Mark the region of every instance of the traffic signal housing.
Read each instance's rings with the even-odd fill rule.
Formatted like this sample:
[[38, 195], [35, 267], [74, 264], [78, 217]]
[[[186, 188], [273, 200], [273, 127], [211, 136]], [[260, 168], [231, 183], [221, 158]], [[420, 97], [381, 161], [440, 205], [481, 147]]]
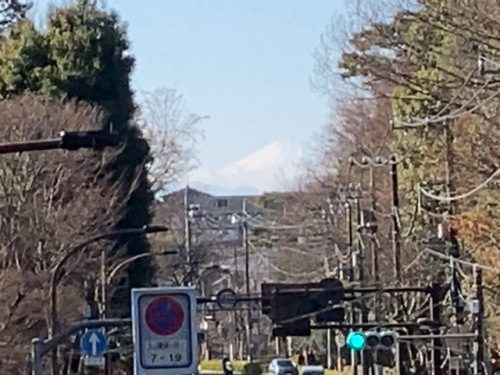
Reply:
[[353, 331], [349, 333], [346, 339], [346, 344], [351, 350], [356, 351], [361, 351], [365, 349], [373, 350], [378, 349], [383, 349], [387, 350], [391, 349], [396, 346], [397, 340], [397, 333], [393, 331], [381, 331], [383, 332], [369, 331], [365, 332], [359, 331]]
[[[262, 313], [270, 317], [274, 324], [279, 324], [285, 321], [307, 315], [321, 312], [329, 307], [339, 303], [344, 297], [344, 291], [342, 283], [337, 279], [333, 278], [325, 279], [318, 283], [264, 283], [261, 285], [262, 301]], [[337, 312], [331, 316], [339, 320], [343, 320], [343, 315]], [[328, 321], [326, 317], [323, 321]]]
[[275, 325], [272, 329], [272, 337], [287, 337], [291, 336], [300, 337], [307, 337], [311, 335], [311, 327], [310, 320], [307, 318], [303, 319], [299, 319], [293, 322], [285, 324], [279, 325]]
[[338, 279], [332, 278], [322, 280], [318, 283], [304, 283], [300, 284], [282, 283], [264, 283], [261, 285], [262, 297], [262, 313], [270, 318], [274, 326], [273, 333], [274, 337], [295, 336], [309, 336], [311, 331], [310, 322], [313, 316], [317, 322], [344, 321], [344, 308], [333, 308], [334, 305], [339, 303], [344, 297], [344, 291], [342, 283]]
[[101, 150], [107, 147], [115, 147], [119, 145], [121, 140], [118, 135], [102, 131], [73, 131], [69, 132], [65, 131], [61, 131], [59, 135], [61, 138], [61, 148], [72, 151], [84, 148], [89, 148], [97, 150]]

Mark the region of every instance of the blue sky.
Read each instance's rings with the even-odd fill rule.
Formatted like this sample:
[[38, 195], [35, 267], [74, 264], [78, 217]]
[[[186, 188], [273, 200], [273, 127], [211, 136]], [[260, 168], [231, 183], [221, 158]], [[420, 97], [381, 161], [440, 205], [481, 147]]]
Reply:
[[[307, 147], [314, 133], [319, 131], [328, 114], [328, 99], [313, 90], [310, 83], [313, 74], [314, 62], [313, 54], [319, 43], [320, 36], [330, 22], [346, 12], [347, 0], [106, 0], [106, 7], [115, 9], [128, 25], [132, 49], [137, 61], [132, 83], [136, 92], [153, 90], [159, 87], [175, 88], [185, 97], [187, 109], [198, 114], [210, 116], [201, 125], [206, 136], [199, 144], [199, 155], [204, 173], [197, 173], [195, 178], [212, 173], [211, 183], [226, 184], [213, 175], [231, 163], [236, 162], [272, 143], [287, 142], [296, 147]], [[45, 1], [37, 3], [37, 11], [42, 12]], [[60, 4], [66, 1], [54, 1]]]

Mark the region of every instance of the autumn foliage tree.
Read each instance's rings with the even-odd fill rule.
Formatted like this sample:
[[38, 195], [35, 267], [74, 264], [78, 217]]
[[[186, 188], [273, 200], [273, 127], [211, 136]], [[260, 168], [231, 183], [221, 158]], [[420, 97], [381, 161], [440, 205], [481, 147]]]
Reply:
[[[441, 281], [449, 280], [449, 267], [441, 260], [425, 252], [425, 248], [442, 240], [449, 244], [451, 230], [444, 239], [437, 238], [438, 226], [457, 230], [458, 238], [465, 244], [458, 255], [461, 259], [483, 266], [487, 284], [488, 334], [489, 346], [498, 348], [500, 327], [495, 317], [499, 305], [498, 294], [492, 291], [498, 288], [498, 240], [494, 230], [499, 225], [498, 186], [491, 178], [500, 166], [500, 127], [498, 105], [499, 40], [498, 17], [500, 8], [497, 2], [487, 0], [475, 1], [422, 0], [414, 1], [357, 2], [352, 15], [354, 30], [331, 29], [324, 35], [317, 55], [319, 79], [330, 94], [337, 95], [336, 102], [347, 103], [333, 109], [333, 120], [324, 132], [317, 165], [310, 172], [313, 188], [323, 187], [332, 193], [346, 178], [363, 183], [367, 175], [354, 175], [348, 156], [368, 156], [393, 154], [397, 155], [400, 195], [400, 216], [404, 245], [403, 267], [405, 280], [425, 280], [425, 274]], [[376, 196], [381, 208], [390, 209], [387, 199], [390, 187], [380, 180]], [[390, 243], [382, 239], [380, 253], [390, 265]], [[334, 66], [333, 50], [340, 46], [344, 51], [338, 67]], [[379, 114], [378, 120], [366, 114], [367, 107]], [[462, 281], [466, 290], [472, 279], [466, 276]]]

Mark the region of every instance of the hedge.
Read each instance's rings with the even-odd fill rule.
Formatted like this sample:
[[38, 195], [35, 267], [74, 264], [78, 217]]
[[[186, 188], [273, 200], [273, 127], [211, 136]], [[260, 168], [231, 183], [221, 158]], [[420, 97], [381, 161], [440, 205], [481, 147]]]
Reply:
[[[212, 360], [205, 360], [201, 362], [199, 366], [200, 370], [211, 371], [223, 371], [222, 366], [222, 359], [214, 359]], [[236, 372], [243, 372], [244, 368], [247, 363], [246, 361], [242, 361], [234, 360], [232, 361], [233, 369]]]
[[[270, 361], [267, 357], [263, 359], [259, 360], [248, 363], [246, 361], [238, 360], [233, 360], [232, 362], [234, 371], [243, 373], [245, 375], [260, 375], [266, 370], [268, 365]], [[201, 362], [199, 368], [202, 371], [209, 371], [222, 372], [222, 359], [214, 359], [212, 360], [206, 360]], [[334, 370], [325, 370], [325, 375], [352, 375], [352, 370], [349, 366], [342, 372]], [[383, 375], [395, 375], [395, 369], [383, 368]]]

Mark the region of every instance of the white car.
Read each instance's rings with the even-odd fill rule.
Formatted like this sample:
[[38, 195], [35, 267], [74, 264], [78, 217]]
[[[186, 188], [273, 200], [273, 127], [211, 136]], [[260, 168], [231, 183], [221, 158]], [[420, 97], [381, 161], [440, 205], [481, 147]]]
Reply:
[[268, 367], [268, 372], [272, 373], [274, 375], [298, 375], [298, 370], [290, 359], [282, 358], [274, 358], [270, 363]]
[[325, 374], [324, 370], [322, 366], [302, 366], [300, 370], [300, 375], [323, 375]]

